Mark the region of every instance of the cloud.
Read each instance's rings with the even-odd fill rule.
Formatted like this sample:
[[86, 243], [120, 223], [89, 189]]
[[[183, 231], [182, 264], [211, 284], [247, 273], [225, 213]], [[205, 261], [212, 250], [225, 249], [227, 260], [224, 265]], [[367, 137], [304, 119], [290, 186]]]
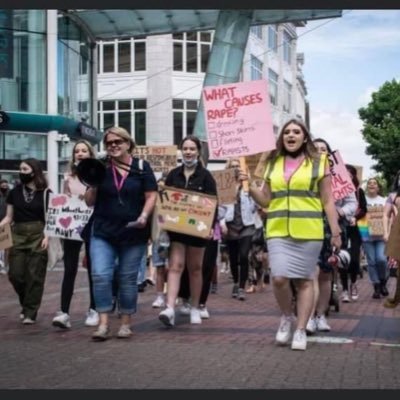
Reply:
[[299, 37], [298, 42], [299, 51], [306, 53], [307, 55], [316, 54], [323, 56], [330, 55], [335, 58], [342, 57], [354, 59], [356, 56], [360, 59], [370, 54], [368, 50], [383, 51], [390, 49], [394, 51], [398, 51], [398, 44], [400, 41], [400, 30], [397, 23], [400, 19], [400, 10], [360, 10], [358, 11], [352, 11], [347, 15], [345, 10], [343, 17], [327, 21], [313, 21], [308, 23], [305, 28], [298, 28]]
[[366, 107], [368, 104], [372, 99], [372, 93], [378, 91], [378, 88], [373, 87], [370, 87], [366, 88], [365, 92], [360, 95], [357, 99], [357, 103], [358, 107]]
[[320, 137], [325, 139], [330, 145], [333, 150], [339, 150], [344, 162], [363, 167], [363, 179], [375, 175], [375, 171], [371, 167], [375, 163], [370, 156], [365, 153], [366, 147], [366, 143], [362, 137], [361, 133], [362, 125], [362, 121], [354, 114], [346, 112], [336, 112], [316, 109], [311, 111], [310, 117], [311, 123], [311, 131], [314, 138]]

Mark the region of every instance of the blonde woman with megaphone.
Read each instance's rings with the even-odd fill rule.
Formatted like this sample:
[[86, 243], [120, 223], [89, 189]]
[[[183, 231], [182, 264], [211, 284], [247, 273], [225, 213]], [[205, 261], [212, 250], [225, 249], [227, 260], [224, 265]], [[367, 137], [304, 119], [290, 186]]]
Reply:
[[118, 284], [118, 298], [121, 316], [121, 325], [117, 334], [117, 338], [128, 338], [132, 335], [131, 326], [131, 315], [136, 312], [138, 295], [137, 278], [141, 261], [147, 249], [147, 243], [150, 236], [150, 226], [148, 219], [154, 208], [157, 195], [157, 185], [155, 177], [149, 163], [132, 157], [132, 152], [136, 144], [127, 130], [121, 127], [114, 127], [107, 129], [102, 140], [107, 153], [107, 161], [104, 178], [96, 187], [90, 187], [85, 194], [85, 200], [88, 206], [94, 206], [92, 229], [90, 235], [90, 254], [92, 262], [92, 273], [95, 304], [100, 317], [100, 322], [98, 328], [92, 335], [92, 339], [96, 341], [104, 341], [110, 337], [109, 316], [113, 309], [113, 295], [112, 284], [115, 271]]

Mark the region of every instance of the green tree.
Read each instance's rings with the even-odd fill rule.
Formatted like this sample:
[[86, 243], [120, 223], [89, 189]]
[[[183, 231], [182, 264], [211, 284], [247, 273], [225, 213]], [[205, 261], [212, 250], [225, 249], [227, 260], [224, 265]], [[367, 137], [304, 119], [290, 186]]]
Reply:
[[366, 107], [360, 108], [358, 112], [363, 124], [362, 134], [365, 140], [368, 144], [366, 152], [377, 162], [373, 167], [377, 172], [380, 172], [390, 187], [393, 181], [395, 175], [400, 168], [400, 82], [394, 79], [390, 82], [386, 81], [380, 89], [372, 94], [372, 99]]

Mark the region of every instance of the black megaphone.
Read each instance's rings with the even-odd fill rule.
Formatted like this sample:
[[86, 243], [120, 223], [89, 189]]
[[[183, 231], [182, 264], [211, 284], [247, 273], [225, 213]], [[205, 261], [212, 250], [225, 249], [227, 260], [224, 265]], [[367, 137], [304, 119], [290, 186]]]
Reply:
[[104, 181], [106, 174], [106, 167], [104, 162], [94, 158], [88, 158], [80, 161], [76, 168], [78, 179], [86, 186], [90, 187], [95, 187], [100, 185]]

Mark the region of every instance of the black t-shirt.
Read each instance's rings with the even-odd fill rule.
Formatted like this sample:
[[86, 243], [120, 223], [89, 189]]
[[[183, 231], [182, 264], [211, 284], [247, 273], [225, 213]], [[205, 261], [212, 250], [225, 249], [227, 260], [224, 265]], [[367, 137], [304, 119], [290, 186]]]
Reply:
[[[23, 195], [23, 190], [22, 185], [18, 185], [9, 192], [7, 199], [7, 204], [13, 205], [13, 221], [16, 223], [27, 222], [40, 221], [45, 222], [45, 214], [43, 197], [44, 195], [44, 190], [35, 191], [32, 200], [29, 202], [26, 201]], [[48, 204], [49, 194], [50, 190], [47, 191], [46, 208]], [[32, 192], [28, 187], [27, 189], [28, 192]]]
[[140, 215], [143, 209], [145, 202], [145, 192], [157, 191], [157, 183], [153, 172], [148, 162], [143, 161], [143, 170], [139, 169], [138, 159], [134, 158], [132, 162], [131, 169], [119, 193], [115, 185], [111, 167], [106, 168], [106, 176], [103, 182], [98, 188], [96, 200], [93, 215], [93, 232], [94, 236], [100, 237], [116, 244], [142, 244], [147, 243], [150, 235], [150, 224], [145, 228], [141, 229], [133, 228], [126, 228], [126, 224], [137, 219]]

